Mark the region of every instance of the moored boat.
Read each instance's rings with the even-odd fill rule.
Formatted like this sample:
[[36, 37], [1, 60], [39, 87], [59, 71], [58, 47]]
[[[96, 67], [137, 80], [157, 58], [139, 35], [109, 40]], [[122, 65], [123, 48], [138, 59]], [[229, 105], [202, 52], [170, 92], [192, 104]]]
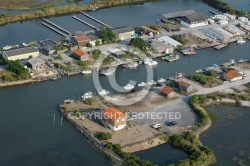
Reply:
[[124, 86], [124, 89], [127, 90], [131, 90], [135, 87], [134, 86], [130, 84], [126, 84], [128, 85]]
[[93, 93], [91, 92], [87, 92], [86, 94], [85, 92], [83, 96], [82, 94], [82, 98], [85, 99], [92, 98], [93, 97]]
[[167, 81], [165, 80], [167, 79], [161, 78], [160, 79], [159, 78], [157, 82], [159, 83], [163, 83]]
[[151, 86], [156, 84], [157, 83], [153, 80], [150, 81], [146, 84], [150, 86]]
[[98, 91], [98, 94], [101, 95], [105, 95], [109, 94], [109, 91], [108, 91], [104, 89], [100, 90], [102, 91]]
[[11, 46], [6, 45], [6, 46], [1, 49], [3, 50], [8, 50], [12, 48]]
[[238, 45], [239, 44], [243, 44], [247, 41], [242, 38], [241, 38], [236, 41]]
[[104, 69], [100, 71], [100, 74], [107, 75], [105, 76], [109, 76], [113, 74], [114, 74], [114, 73], [116, 69], [114, 68], [109, 68], [105, 70]]
[[180, 56], [177, 54], [170, 54], [161, 58], [164, 60], [168, 60], [166, 61], [170, 62], [180, 59]]
[[142, 82], [138, 84], [139, 87], [143, 87], [147, 85], [145, 82]]
[[93, 72], [90, 70], [84, 70], [83, 69], [82, 74], [91, 74]]
[[181, 50], [182, 54], [187, 55], [192, 55], [196, 54], [196, 53], [193, 48], [188, 48]]

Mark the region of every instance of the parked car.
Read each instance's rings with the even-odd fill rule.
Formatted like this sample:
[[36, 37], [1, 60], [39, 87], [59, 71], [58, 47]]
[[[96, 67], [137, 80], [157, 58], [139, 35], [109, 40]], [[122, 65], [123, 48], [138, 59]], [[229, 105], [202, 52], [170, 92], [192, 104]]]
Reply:
[[160, 128], [161, 126], [162, 128], [162, 124], [160, 123], [156, 123], [158, 124], [154, 124], [152, 127], [156, 129]]
[[175, 121], [173, 121], [169, 123], [168, 126], [173, 126], [177, 125], [177, 122]]

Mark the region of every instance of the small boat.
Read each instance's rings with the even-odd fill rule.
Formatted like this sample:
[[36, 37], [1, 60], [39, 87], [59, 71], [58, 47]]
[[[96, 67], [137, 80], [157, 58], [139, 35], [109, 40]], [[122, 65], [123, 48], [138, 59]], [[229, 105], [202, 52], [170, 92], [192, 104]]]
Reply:
[[104, 89], [103, 89], [97, 93], [100, 95], [105, 95], [109, 94], [109, 91], [108, 91]]
[[124, 89], [127, 90], [131, 90], [135, 87], [134, 86], [130, 84], [126, 84], [128, 85], [124, 86]]
[[185, 77], [185, 73], [182, 73], [180, 72], [176, 74], [176, 77], [177, 79]]
[[241, 38], [237, 40], [237, 44], [243, 44], [247, 41], [242, 38]]
[[12, 48], [11, 46], [6, 45], [6, 46], [1, 49], [3, 50], [8, 50]]
[[242, 59], [238, 60], [239, 63], [243, 63], [247, 61], [246, 59]]
[[170, 54], [161, 58], [164, 60], [168, 60], [166, 61], [170, 62], [180, 59], [180, 56], [177, 54]]
[[101, 74], [108, 76], [112, 75], [112, 73], [113, 75], [116, 69], [114, 68], [109, 68], [105, 70], [101, 70], [100, 73]]
[[133, 62], [126, 65], [128, 66], [126, 67], [131, 68], [136, 68], [140, 65], [136, 62]]
[[54, 77], [50, 79], [54, 81], [57, 80], [58, 78], [59, 77]]
[[167, 79], [161, 78], [160, 79], [159, 78], [157, 82], [159, 83], [163, 83], [167, 81], [165, 80]]
[[30, 46], [28, 44], [24, 43], [20, 44], [25, 47]]
[[63, 101], [65, 103], [69, 103], [73, 101], [73, 100], [68, 99]]
[[142, 64], [144, 62], [140, 61], [139, 60], [139, 64]]
[[156, 84], [157, 83], [153, 80], [150, 81], [146, 84], [150, 86], [151, 86]]
[[235, 60], [234, 59], [230, 59], [229, 63], [234, 64], [235, 62]]
[[153, 61], [153, 60], [149, 58], [145, 58], [143, 61], [144, 64], [151, 66], [157, 65], [159, 63], [157, 61]]
[[181, 50], [182, 54], [187, 55], [192, 55], [196, 54], [196, 53], [193, 48], [188, 48]]
[[93, 72], [90, 70], [84, 70], [83, 69], [82, 74], [91, 74]]
[[85, 92], [83, 96], [82, 94], [82, 98], [85, 99], [92, 98], [93, 97], [93, 93], [91, 92], [87, 92], [86, 94]]
[[204, 71], [201, 69], [197, 70], [196, 69], [195, 73], [200, 73]]
[[146, 83], [142, 82], [138, 84], [139, 87], [143, 87], [147, 85]]

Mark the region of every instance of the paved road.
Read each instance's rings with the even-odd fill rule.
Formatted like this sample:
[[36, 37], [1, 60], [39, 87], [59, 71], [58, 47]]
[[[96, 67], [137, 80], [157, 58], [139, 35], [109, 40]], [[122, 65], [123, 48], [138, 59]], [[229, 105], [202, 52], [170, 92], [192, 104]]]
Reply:
[[[192, 96], [185, 96], [173, 101], [168, 103], [160, 108], [159, 108], [155, 110], [150, 114], [141, 119], [136, 119], [135, 121], [141, 124], [146, 124], [151, 125], [156, 123], [159, 122], [164, 124], [163, 126], [168, 132], [168, 128], [165, 124], [171, 121], [175, 121], [178, 123], [177, 127], [185, 127], [194, 125], [195, 123], [199, 121], [199, 118], [189, 106], [188, 104], [189, 98]], [[230, 88], [244, 84], [250, 82], [250, 71], [246, 71], [244, 72], [248, 75], [242, 80], [241, 80], [234, 82], [228, 82], [216, 87], [210, 88], [203, 88], [197, 91], [195, 94], [207, 94], [215, 92], [221, 90]], [[178, 112], [177, 117], [178, 118], [178, 113], [179, 115], [180, 113], [181, 117], [180, 119], [172, 119], [174, 117], [172, 113]], [[159, 117], [155, 116], [159, 113]], [[160, 117], [162, 116], [160, 115], [168, 115], [166, 116]]]

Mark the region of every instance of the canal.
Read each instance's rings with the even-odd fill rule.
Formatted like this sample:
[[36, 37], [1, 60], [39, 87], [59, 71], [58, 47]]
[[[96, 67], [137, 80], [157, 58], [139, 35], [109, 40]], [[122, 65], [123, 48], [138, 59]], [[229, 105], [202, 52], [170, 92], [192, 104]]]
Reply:
[[[65, 99], [78, 99], [84, 92], [97, 90], [93, 85], [93, 80], [91, 76], [76, 75], [71, 77], [64, 77], [56, 81], [50, 81], [0, 89], [0, 126], [1, 124], [0, 133], [0, 165], [94, 165], [111, 165], [111, 160], [96, 150], [88, 144], [86, 139], [81, 136], [76, 129], [65, 120], [60, 124], [61, 117], [56, 108], [60, 102]], [[161, 0], [159, 1], [146, 3], [142, 5], [131, 5], [105, 9], [89, 13], [93, 16], [115, 27], [125, 25], [133, 26], [154, 24], [158, 13], [170, 12], [177, 10], [192, 9], [207, 13], [210, 8], [198, 0], [178, 0], [174, 1], [170, 0]], [[160, 63], [154, 69], [154, 78], [173, 76], [177, 72], [193, 73], [197, 69], [209, 66], [215, 63], [220, 64], [227, 61], [232, 58], [236, 59], [249, 58], [248, 50], [250, 46], [249, 42], [243, 45], [232, 44], [227, 48], [217, 51], [211, 49], [199, 50], [195, 56], [187, 57], [181, 56], [180, 61], [169, 63], [156, 59]], [[0, 44], [1, 46], [45, 39], [59, 37], [57, 34], [42, 26], [41, 20], [33, 20], [20, 23], [9, 24], [0, 28]], [[146, 80], [146, 71], [145, 67], [141, 65], [137, 70], [133, 70], [118, 68], [115, 77], [118, 83], [122, 86], [126, 85], [130, 79], [138, 82]], [[54, 17], [49, 19], [66, 29], [72, 32], [79, 30], [84, 31], [90, 29], [75, 20], [68, 16]], [[104, 88], [114, 93], [115, 92], [110, 85], [108, 77], [100, 76], [100, 82]], [[145, 156], [142, 153], [141, 157], [145, 159], [148, 154], [156, 155], [149, 150]], [[175, 156], [172, 160], [183, 159], [183, 155]], [[159, 159], [159, 162], [164, 162], [164, 159]], [[85, 17], [79, 15], [80, 19]]]
[[[199, 0], [157, 0], [157, 1], [145, 3], [140, 5], [131, 5], [121, 6], [99, 10], [94, 12], [89, 12], [90, 15], [104, 22], [113, 27], [130, 26], [154, 25], [156, 22], [156, 20], [160, 18], [160, 14], [180, 10], [185, 10], [192, 9], [197, 11], [207, 13], [205, 14], [210, 15], [209, 10], [218, 11], [206, 5]], [[26, 21], [17, 23], [9, 24], [5, 26], [0, 27], [0, 47], [7, 45], [13, 45], [18, 44], [23, 42], [27, 42], [47, 39], [56, 38], [60, 38], [61, 36], [55, 32], [42, 25], [42, 19], [38, 19], [36, 20]], [[54, 17], [48, 19], [57, 24], [67, 30], [73, 33], [77, 31], [85, 31], [92, 30], [91, 28], [83, 24], [72, 18], [72, 16], [75, 15], [80, 18], [92, 24], [92, 23], [98, 27], [101, 26], [85, 17], [80, 14], [75, 14], [71, 15]]]

